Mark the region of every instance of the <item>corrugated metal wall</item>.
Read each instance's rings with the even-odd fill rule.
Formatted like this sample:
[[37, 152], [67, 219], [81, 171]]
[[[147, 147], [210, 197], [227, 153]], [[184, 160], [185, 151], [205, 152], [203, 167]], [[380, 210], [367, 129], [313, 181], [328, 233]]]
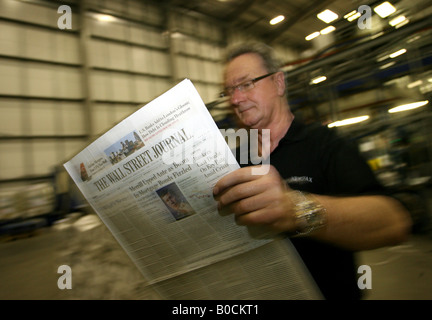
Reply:
[[17, 182], [48, 177], [53, 173], [54, 167], [66, 161], [90, 141], [136, 110], [140, 106], [156, 97], [184, 78], [191, 78], [206, 104], [215, 100], [220, 89], [222, 67], [220, 60], [223, 49], [226, 45], [223, 28], [207, 18], [187, 15], [181, 12], [135, 0], [84, 1], [68, 2], [71, 12], [72, 29], [60, 29], [57, 22], [66, 24], [66, 11], [57, 12], [61, 4], [54, 1], [35, 1], [1, 0], [0, 8], [0, 182]]

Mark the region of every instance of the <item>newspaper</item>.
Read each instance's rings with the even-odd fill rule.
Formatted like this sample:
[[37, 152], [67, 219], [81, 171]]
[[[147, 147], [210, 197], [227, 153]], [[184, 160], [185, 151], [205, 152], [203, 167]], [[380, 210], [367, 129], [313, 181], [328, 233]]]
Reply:
[[[192, 83], [186, 79], [137, 111], [104, 134], [64, 165], [70, 175], [89, 203], [142, 273], [149, 284], [155, 286], [166, 299], [261, 298], [275, 298], [276, 292], [282, 300], [291, 297], [304, 298], [320, 298], [313, 283], [293, 248], [258, 231], [238, 226], [234, 223], [232, 215], [219, 212], [212, 193], [213, 187], [220, 178], [239, 167], [235, 158]], [[286, 274], [281, 278], [291, 277], [283, 291], [274, 290], [263, 295], [264, 290], [256, 287], [258, 275], [253, 279], [249, 270], [256, 269], [260, 273], [278, 269], [285, 266]], [[235, 281], [237, 289], [234, 294], [224, 275], [224, 271], [235, 266], [240, 280]], [[284, 286], [275, 274], [267, 275], [265, 288]], [[273, 252], [284, 251], [268, 261], [262, 257], [269, 254], [269, 250]], [[247, 256], [248, 268], [238, 263]], [[186, 282], [191, 290], [183, 289]]]

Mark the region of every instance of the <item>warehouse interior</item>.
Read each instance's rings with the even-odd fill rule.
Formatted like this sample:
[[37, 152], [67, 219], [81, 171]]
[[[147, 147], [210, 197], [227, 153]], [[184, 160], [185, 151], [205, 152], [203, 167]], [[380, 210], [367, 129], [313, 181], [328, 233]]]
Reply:
[[[185, 78], [192, 81], [219, 128], [235, 128], [237, 123], [227, 100], [221, 97], [224, 50], [231, 44], [247, 40], [262, 41], [274, 47], [282, 63], [287, 80], [289, 104], [294, 113], [307, 122], [317, 122], [330, 127], [356, 144], [380, 181], [389, 188], [414, 191], [420, 196], [427, 210], [414, 216], [413, 237], [406, 244], [359, 253], [359, 260], [372, 266], [374, 271], [374, 288], [368, 292], [365, 299], [432, 299], [432, 121], [432, 3], [427, 0], [262, 0], [75, 0], [65, 1], [43, 0], [0, 0], [0, 299], [159, 299], [156, 293], [140, 290], [144, 280], [89, 206], [64, 169], [62, 165], [107, 130]], [[74, 265], [74, 290], [59, 290], [57, 267], [65, 264]], [[331, 23], [320, 20], [317, 14], [329, 9], [337, 15]], [[385, 14], [376, 9], [385, 1], [394, 9]], [[273, 25], [268, 21], [280, 16], [281, 21]], [[102, 276], [98, 271], [101, 267], [107, 271]], [[343, 120], [354, 124], [340, 126]], [[129, 285], [123, 283], [126, 272]]]

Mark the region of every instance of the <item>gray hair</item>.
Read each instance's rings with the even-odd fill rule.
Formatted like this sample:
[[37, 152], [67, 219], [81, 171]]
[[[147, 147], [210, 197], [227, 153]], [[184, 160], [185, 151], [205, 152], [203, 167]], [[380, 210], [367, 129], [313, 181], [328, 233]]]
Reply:
[[234, 45], [228, 48], [225, 57], [225, 64], [231, 61], [237, 57], [246, 54], [251, 53], [256, 54], [261, 57], [264, 66], [268, 72], [276, 72], [281, 70], [281, 62], [277, 58], [275, 54], [273, 49], [267, 45], [263, 43], [257, 42], [248, 42]]

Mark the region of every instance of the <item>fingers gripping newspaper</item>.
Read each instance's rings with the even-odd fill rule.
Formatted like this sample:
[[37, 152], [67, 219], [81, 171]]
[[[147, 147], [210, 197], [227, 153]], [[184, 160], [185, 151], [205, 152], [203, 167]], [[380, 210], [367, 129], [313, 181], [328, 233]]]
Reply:
[[239, 167], [229, 147], [192, 83], [186, 79], [140, 109], [101, 136], [64, 165], [70, 175], [89, 203], [142, 273], [146, 281], [165, 299], [317, 299], [321, 297], [295, 250], [289, 242], [251, 235], [247, 228], [236, 226], [232, 215], [219, 213], [212, 192], [213, 187], [220, 178]]

